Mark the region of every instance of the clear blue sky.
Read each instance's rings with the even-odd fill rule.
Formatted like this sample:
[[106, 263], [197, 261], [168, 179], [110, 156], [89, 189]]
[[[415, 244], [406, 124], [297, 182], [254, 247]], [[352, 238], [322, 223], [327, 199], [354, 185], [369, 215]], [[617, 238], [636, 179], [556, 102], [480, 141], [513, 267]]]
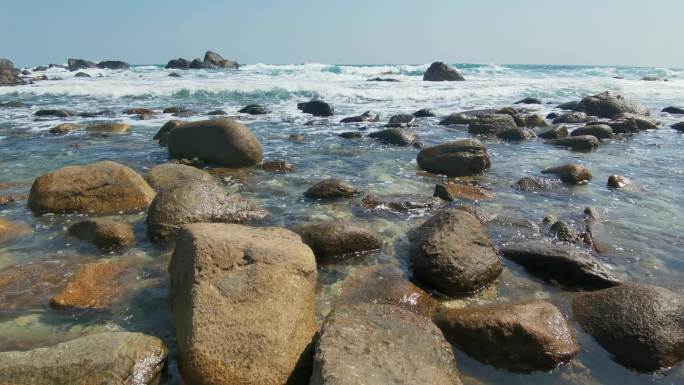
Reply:
[[684, 67], [684, 21], [684, 0], [392, 0], [278, 0], [221, 1], [217, 0], [26, 0], [3, 0], [0, 9], [0, 57], [10, 58], [15, 64], [28, 66], [52, 62], [63, 63], [69, 56], [95, 60], [120, 59], [135, 64], [163, 63], [174, 57], [199, 57], [209, 48], [242, 63], [289, 63], [312, 62], [335, 63], [423, 63], [439, 60], [451, 62], [620, 65]]

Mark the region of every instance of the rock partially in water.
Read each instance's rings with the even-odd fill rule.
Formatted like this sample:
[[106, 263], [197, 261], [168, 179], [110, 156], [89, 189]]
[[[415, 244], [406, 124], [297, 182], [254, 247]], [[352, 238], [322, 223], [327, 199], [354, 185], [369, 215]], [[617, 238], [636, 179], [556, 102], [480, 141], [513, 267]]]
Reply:
[[573, 304], [573, 313], [583, 329], [590, 334], [622, 364], [640, 371], [648, 372], [675, 365], [684, 359], [684, 299], [681, 295], [661, 287], [643, 284], [630, 283], [598, 291], [576, 295]]
[[547, 127], [548, 125], [545, 119], [541, 115], [535, 114], [530, 114], [525, 116], [524, 116], [520, 119], [522, 119], [522, 124], [518, 124], [519, 126], [530, 127]]
[[271, 111], [262, 105], [258, 104], [250, 104], [246, 106], [239, 110], [240, 113], [244, 113], [252, 115], [262, 115], [270, 113]]
[[511, 129], [515, 129], [517, 126], [513, 117], [506, 114], [486, 114], [478, 117], [476, 121], [469, 124], [468, 128], [468, 132], [472, 134], [491, 135], [495, 135], [501, 132]]
[[479, 361], [516, 372], [548, 371], [572, 359], [580, 351], [574, 335], [562, 313], [552, 304], [542, 301], [529, 301], [531, 302], [508, 303], [472, 306], [461, 309], [441, 309], [434, 318], [437, 325], [441, 328], [448, 340]]
[[627, 178], [623, 176], [617, 175], [612, 175], [608, 177], [607, 185], [608, 187], [616, 189], [624, 189], [628, 188], [632, 186], [632, 181]]
[[271, 384], [306, 383], [310, 374], [312, 340], [318, 328], [314, 320], [316, 280], [317, 275], [314, 255], [295, 233], [281, 228], [256, 228], [231, 224], [202, 224], [187, 225], [179, 235], [169, 267], [171, 279], [170, 299], [178, 346], [180, 370], [186, 382], [194, 384]]
[[442, 62], [433, 62], [430, 66], [425, 72], [423, 77], [423, 81], [465, 81], [464, 77], [454, 68]]
[[265, 171], [285, 173], [294, 171], [298, 168], [292, 164], [282, 160], [269, 160], [271, 161], [266, 161], [261, 164], [261, 169]]
[[95, 309], [105, 309], [118, 299], [123, 290], [122, 282], [126, 272], [123, 266], [117, 262], [103, 261], [99, 261], [82, 265], [75, 275], [68, 280], [63, 290], [49, 300], [52, 307], [62, 308]]
[[235, 61], [225, 59], [217, 53], [210, 51], [206, 51], [203, 61], [204, 66], [209, 68], [239, 69], [239, 64]]
[[557, 175], [564, 183], [571, 184], [576, 184], [585, 183], [592, 179], [592, 175], [590, 171], [585, 167], [581, 165], [577, 164], [567, 164], [562, 166], [550, 167], [542, 170], [541, 173], [549, 173]]
[[397, 146], [405, 146], [412, 145], [418, 142], [419, 138], [417, 134], [409, 130], [402, 128], [390, 128], [370, 133], [368, 136], [379, 141], [383, 143], [392, 145]]
[[531, 272], [547, 279], [552, 279], [571, 287], [594, 288], [603, 288], [612, 287], [620, 284], [620, 280], [598, 260], [590, 254], [570, 245], [556, 244], [544, 241], [525, 241], [507, 246], [501, 249], [501, 253], [507, 258], [523, 266]]
[[378, 116], [380, 115], [375, 112], [371, 111], [367, 111], [362, 114], [357, 116], [348, 117], [341, 120], [340, 123], [350, 123], [371, 122], [375, 122], [379, 121], [380, 117]]
[[614, 137], [613, 129], [609, 125], [605, 124], [592, 124], [583, 127], [579, 127], [572, 131], [571, 136], [591, 136], [595, 137], [600, 140], [603, 139], [610, 139]]
[[579, 232], [566, 222], [561, 220], [558, 220], [552, 224], [549, 230], [552, 235], [556, 239], [561, 242], [574, 243], [580, 241], [580, 236]]
[[613, 119], [617, 115], [623, 113], [631, 113], [637, 115], [649, 115], [648, 109], [638, 103], [625, 100], [621, 95], [614, 94], [608, 91], [591, 96], [588, 96], [582, 99], [574, 109], [574, 110], [587, 113], [588, 115], [597, 116], [603, 118]]
[[0, 58], [0, 86], [8, 86], [24, 84], [24, 81], [17, 75], [17, 71], [14, 67], [13, 62], [7, 59]]
[[106, 219], [94, 218], [96, 219], [88, 219], [80, 221], [70, 226], [68, 230], [68, 234], [87, 241], [104, 250], [114, 250], [123, 248], [132, 245], [135, 240], [134, 234], [132, 228], [129, 224]]
[[183, 77], [177, 72], [171, 72], [166, 76], [171, 77], [178, 78]]
[[350, 132], [344, 132], [339, 134], [338, 136], [347, 139], [357, 139], [362, 138], [362, 134], [358, 132], [352, 131]]
[[130, 65], [128, 63], [121, 61], [107, 60], [109, 61], [102, 61], [97, 64], [97, 67], [101, 69], [121, 70], [125, 70], [130, 68]]
[[353, 256], [356, 254], [377, 250], [381, 248], [383, 244], [381, 237], [376, 233], [366, 227], [349, 222], [331, 221], [329, 222], [318, 222], [299, 225], [292, 230], [300, 235], [303, 242], [309, 246], [313, 251], [318, 263], [329, 263]]
[[572, 113], [567, 113], [559, 116], [553, 120], [553, 124], [561, 124], [559, 123], [572, 124], [593, 122], [597, 120], [595, 117], [590, 116], [583, 112], [570, 112]]
[[671, 128], [681, 132], [684, 132], [684, 122], [679, 122], [672, 125]]
[[432, 109], [427, 108], [423, 108], [413, 113], [413, 116], [417, 118], [432, 117], [436, 116]]
[[312, 101], [300, 103], [299, 102], [296, 107], [304, 113], [311, 114], [315, 116], [326, 117], [334, 115], [334, 109], [332, 105], [326, 102], [318, 100], [312, 100]]
[[57, 117], [69, 117], [75, 115], [73, 112], [65, 110], [49, 109], [43, 109], [35, 112], [34, 115], [38, 117], [44, 117], [48, 116]]
[[383, 200], [371, 194], [368, 194], [362, 198], [362, 206], [366, 208], [380, 208], [402, 213], [408, 213], [415, 210], [424, 210], [436, 208], [443, 206], [445, 202], [444, 200], [437, 198], [432, 198], [424, 201], [404, 200], [391, 200], [389, 201]]
[[169, 163], [165, 163], [153, 167], [146, 172], [143, 176], [150, 186], [157, 191], [166, 189], [178, 183], [188, 183], [192, 181], [207, 182], [211, 182], [215, 181], [214, 177], [206, 171], [194, 167], [181, 164]]
[[521, 127], [516, 128], [511, 128], [497, 133], [496, 136], [501, 139], [509, 141], [522, 141], [530, 139], [536, 136], [531, 130]]
[[314, 360], [314, 367], [310, 385], [396, 384], [462, 385], [453, 352], [440, 331], [430, 320], [401, 307], [382, 304], [362, 304], [354, 306], [344, 306], [337, 308], [330, 313], [321, 330]]
[[130, 132], [130, 126], [127, 124], [116, 122], [103, 122], [101, 123], [96, 123], [86, 126], [86, 130], [90, 132], [101, 134], [115, 133], [120, 134], [126, 133]]
[[230, 168], [250, 167], [260, 164], [263, 156], [262, 147], [260, 143], [247, 126], [234, 120], [225, 118], [220, 118], [184, 123], [179, 125], [171, 130], [168, 135], [168, 148], [170, 157], [176, 159], [191, 159], [196, 158], [211, 163]]
[[170, 120], [161, 127], [152, 139], [156, 140], [161, 146], [166, 146], [168, 141], [168, 136], [171, 130], [177, 127], [184, 122], [180, 120]]
[[446, 182], [447, 183], [436, 184], [433, 196], [449, 201], [453, 201], [460, 198], [472, 200], [481, 200], [488, 201], [496, 199], [496, 194], [489, 190], [477, 186], [460, 183]]
[[68, 133], [74, 131], [78, 130], [82, 127], [78, 124], [74, 123], [62, 123], [50, 129], [49, 132], [53, 134], [57, 134], [59, 135]]
[[684, 114], [684, 108], [674, 106], [670, 106], [663, 109], [662, 112], [670, 113], [671, 114]]
[[625, 116], [610, 121], [605, 124], [610, 126], [615, 134], [630, 134], [646, 130], [654, 129], [658, 129], [658, 124], [654, 120], [645, 117]]
[[469, 176], [478, 174], [485, 171], [491, 167], [491, 162], [486, 149], [480, 141], [473, 139], [464, 139], [424, 148], [419, 153], [417, 157], [418, 166], [422, 169], [433, 173], [446, 175], [451, 177], [460, 176]]
[[304, 193], [305, 197], [313, 199], [332, 199], [352, 197], [360, 193], [358, 189], [346, 182], [332, 178], [318, 182], [307, 189]]
[[513, 188], [523, 191], [545, 191], [552, 190], [560, 186], [560, 181], [555, 179], [545, 178], [526, 176], [517, 181]]
[[238, 193], [229, 193], [215, 182], [205, 182], [194, 179], [193, 183], [183, 183], [173, 185], [157, 194], [149, 208], [146, 221], [148, 236], [154, 242], [168, 241], [174, 238], [184, 224], [207, 222], [220, 223], [245, 223], [267, 217], [267, 212], [263, 209], [244, 199]]
[[526, 97], [514, 103], [515, 104], [542, 104], [541, 100], [537, 98], [533, 97]]
[[498, 114], [497, 110], [491, 109], [485, 109], [481, 110], [477, 110], [465, 111], [457, 113], [453, 113], [447, 116], [440, 121], [439, 125], [467, 125], [471, 123], [477, 122], [478, 118], [485, 115]]
[[160, 381], [168, 350], [160, 339], [140, 333], [116, 332], [109, 332], [90, 335], [48, 347], [24, 351], [0, 352], [0, 377], [3, 384], [22, 385], [60, 385], [64, 384], [93, 385], [111, 384], [134, 385], [157, 385]]
[[555, 124], [547, 129], [537, 132], [537, 137], [544, 139], [556, 139], [563, 138], [568, 136], [568, 130], [566, 124]]
[[580, 101], [571, 101], [563, 103], [561, 103], [556, 107], [564, 110], [575, 110]]
[[88, 78], [92, 77], [90, 75], [84, 72], [79, 72], [75, 74], [74, 77], [79, 77]]
[[177, 58], [179, 59], [170, 59], [165, 67], [167, 69], [189, 69], [190, 67], [190, 63], [191, 62], [186, 59], [182, 58]]
[[72, 72], [75, 71], [83, 69], [96, 68], [97, 65], [94, 62], [82, 59], [77, 59], [69, 58], [67, 62], [67, 69]]
[[433, 216], [409, 234], [410, 244], [410, 258], [414, 275], [422, 282], [448, 295], [454, 296], [477, 291], [491, 283], [499, 276], [503, 269], [501, 261], [480, 221], [474, 216], [466, 211], [455, 209], [444, 209]]
[[109, 161], [103, 161], [83, 166], [68, 166], [38, 177], [34, 182], [28, 198], [28, 205], [35, 214], [56, 213], [81, 213], [101, 215], [143, 210], [148, 207], [155, 195], [154, 191], [140, 175], [124, 165]]
[[409, 126], [414, 124], [416, 117], [412, 114], [397, 114], [390, 117], [387, 127], [404, 127]]

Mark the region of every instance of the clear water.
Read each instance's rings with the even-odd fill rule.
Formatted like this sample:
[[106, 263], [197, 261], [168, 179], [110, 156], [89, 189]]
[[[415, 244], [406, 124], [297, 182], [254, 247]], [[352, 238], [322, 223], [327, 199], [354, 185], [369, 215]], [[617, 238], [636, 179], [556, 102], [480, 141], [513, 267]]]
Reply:
[[[0, 102], [22, 101], [28, 108], [0, 109], [0, 183], [13, 183], [0, 193], [27, 194], [34, 177], [62, 166], [108, 159], [124, 163], [140, 172], [167, 160], [167, 152], [151, 140], [154, 133], [172, 116], [160, 114], [158, 119], [139, 121], [120, 114], [124, 108], [143, 107], [157, 110], [178, 105], [198, 112], [190, 120], [206, 118], [205, 112], [221, 108], [231, 116], [248, 103], [263, 103], [274, 113], [256, 118], [241, 116], [262, 142], [266, 159], [283, 159], [297, 166], [296, 173], [276, 174], [253, 170], [223, 177], [234, 189], [271, 211], [268, 224], [287, 226], [314, 219], [357, 218], [381, 233], [387, 246], [380, 252], [337, 266], [320, 268], [319, 317], [327, 312], [345, 278], [361, 265], [394, 264], [407, 271], [406, 231], [421, 222], [430, 211], [402, 213], [364, 209], [359, 199], [323, 204], [305, 200], [301, 194], [310, 184], [327, 177], [344, 178], [363, 190], [388, 199], [428, 200], [439, 178], [416, 169], [416, 149], [388, 147], [366, 139], [354, 141], [340, 138], [335, 134], [356, 129], [353, 125], [336, 124], [343, 117], [371, 110], [381, 113], [381, 122], [368, 126], [371, 131], [396, 113], [410, 113], [421, 108], [431, 107], [440, 115], [476, 108], [502, 108], [526, 96], [539, 97], [546, 104], [524, 107], [546, 116], [557, 104], [609, 89], [646, 105], [662, 123], [661, 129], [611, 140], [592, 153], [573, 152], [534, 140], [518, 144], [483, 138], [492, 159], [492, 170], [473, 179], [498, 193], [493, 202], [454, 202], [479, 205], [502, 217], [539, 224], [542, 234], [546, 229], [540, 222], [549, 213], [581, 227], [584, 206], [598, 208], [610, 231], [607, 238], [615, 250], [601, 258], [624, 279], [657, 284], [684, 292], [681, 223], [684, 218], [682, 134], [668, 127], [678, 118], [658, 112], [668, 105], [684, 105], [684, 69], [648, 68], [456, 64], [468, 82], [427, 83], [420, 80], [427, 65], [339, 66], [322, 64], [278, 65], [255, 64], [242, 67], [239, 71], [200, 70], [180, 71], [182, 78], [173, 78], [160, 66], [135, 66], [130, 71], [85, 70], [94, 78], [77, 78], [63, 69], [50, 69], [47, 76], [64, 78], [18, 87], [0, 89]], [[44, 304], [25, 311], [0, 311], [0, 350], [27, 349], [73, 338], [98, 330], [138, 330], [161, 337], [174, 349], [173, 334], [168, 313], [166, 265], [171, 253], [146, 241], [143, 214], [117, 217], [134, 224], [137, 240], [135, 247], [121, 254], [103, 255], [96, 249], [65, 236], [65, 228], [79, 216], [33, 216], [22, 202], [1, 207], [1, 217], [29, 226], [30, 234], [0, 243], [0, 269], [33, 260], [84, 260], [90, 257], [120, 258], [139, 272], [132, 285], [137, 288], [109, 311], [80, 313], [54, 310]], [[549, 373], [511, 374], [477, 362], [456, 351], [461, 373], [489, 384], [675, 384], [684, 382], [682, 364], [665, 373], [638, 374], [620, 366], [571, 320], [583, 350], [575, 360]], [[493, 287], [469, 299], [452, 301], [452, 305], [546, 297], [572, 318], [568, 307], [573, 294], [531, 276], [514, 264], [504, 260], [507, 269]], [[43, 108], [62, 108], [86, 113], [109, 109], [133, 128], [131, 134], [97, 138], [81, 131], [57, 137], [46, 131], [64, 121], [95, 121], [100, 119], [36, 119], [32, 113]], [[588, 166], [596, 178], [587, 185], [539, 193], [522, 193], [510, 185], [525, 175], [538, 175], [542, 168], [572, 161]], [[465, 127], [438, 127], [438, 118], [421, 119], [415, 130], [427, 145], [469, 137]], [[318, 97], [335, 104], [336, 116], [323, 126], [305, 126], [312, 117], [298, 112], [295, 103]], [[524, 227], [490, 226], [491, 235], [498, 245], [529, 233]], [[626, 175], [635, 183], [635, 191], [611, 191], [604, 186], [610, 174]], [[173, 353], [167, 383], [178, 384]], [[398, 83], [366, 82], [376, 76], [400, 79]], [[652, 75], [669, 81], [646, 82], [638, 79]], [[290, 134], [303, 134], [304, 142], [288, 141]]]

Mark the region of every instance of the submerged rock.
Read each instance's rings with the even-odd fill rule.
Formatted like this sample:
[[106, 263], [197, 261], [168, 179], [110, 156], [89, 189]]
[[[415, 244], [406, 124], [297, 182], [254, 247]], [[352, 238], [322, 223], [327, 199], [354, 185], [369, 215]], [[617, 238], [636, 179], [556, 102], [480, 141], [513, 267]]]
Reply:
[[281, 228], [256, 228], [231, 224], [202, 224], [187, 225], [179, 235], [169, 267], [171, 279], [170, 299], [178, 346], [180, 370], [185, 381], [194, 384], [269, 384], [306, 383], [310, 374], [311, 346], [317, 327], [314, 320], [316, 281], [317, 274], [314, 255], [295, 233]]
[[499, 276], [503, 269], [500, 259], [496, 252], [486, 231], [478, 219], [468, 212], [456, 209], [444, 209], [433, 216], [409, 234], [410, 246], [410, 258], [414, 275], [422, 282], [448, 295], [457, 295], [476, 291], [491, 283]]
[[479, 117], [494, 114], [498, 114], [497, 110], [491, 109], [485, 109], [483, 110], [474, 110], [455, 113], [450, 114], [441, 120], [439, 124], [442, 125], [467, 125], [474, 122], [477, 122]]
[[541, 173], [549, 173], [557, 175], [564, 183], [573, 184], [577, 184], [586, 182], [592, 179], [592, 175], [590, 171], [586, 167], [576, 164], [567, 164], [562, 166], [550, 167], [542, 170]]
[[589, 135], [581, 135], [577, 136], [573, 136], [562, 138], [550, 140], [547, 143], [557, 146], [566, 147], [570, 148], [574, 150], [582, 150], [589, 151], [594, 149], [599, 146], [600, 142], [595, 136]]
[[70, 58], [67, 62], [67, 69], [72, 72], [77, 70], [93, 68], [96, 68], [96, 63], [87, 60]]
[[590, 334], [622, 364], [640, 371], [648, 372], [675, 365], [684, 359], [684, 298], [680, 295], [662, 287], [642, 284], [630, 283], [598, 291], [576, 295], [573, 304], [573, 314], [584, 330]]
[[80, 77], [88, 78], [92, 77], [88, 74], [84, 72], [79, 72], [75, 74], [74, 77]]
[[649, 115], [648, 109], [635, 102], [626, 101], [622, 96], [608, 91], [591, 96], [588, 96], [582, 99], [574, 109], [577, 111], [584, 112], [590, 115], [611, 119], [622, 113], [630, 113], [638, 115]]
[[118, 298], [122, 291], [121, 280], [125, 274], [124, 267], [119, 263], [107, 261], [99, 261], [82, 265], [75, 275], [69, 279], [62, 291], [50, 299], [50, 305], [59, 308], [100, 309], [106, 308], [114, 302]]
[[496, 136], [501, 139], [509, 141], [521, 141], [531, 139], [536, 135], [533, 132], [526, 128], [520, 127], [508, 129], [497, 133]]
[[381, 304], [361, 304], [359, 305], [338, 307], [331, 312], [323, 325], [317, 345], [310, 385], [394, 384], [462, 385], [452, 350], [437, 327], [429, 320], [401, 307]]
[[684, 122], [679, 122], [672, 125], [671, 128], [677, 130], [681, 132], [684, 132]]
[[351, 255], [380, 249], [383, 245], [383, 241], [378, 234], [362, 226], [347, 222], [333, 221], [335, 222], [319, 222], [306, 224], [295, 227], [293, 231], [300, 235], [303, 242], [309, 246], [313, 251], [318, 263], [328, 263], [333, 262], [343, 257]]
[[632, 184], [632, 182], [627, 178], [623, 176], [617, 175], [612, 175], [608, 177], [607, 185], [608, 187], [616, 189], [620, 189], [629, 188]]
[[134, 385], [155, 385], [159, 383], [167, 354], [167, 349], [160, 339], [140, 333], [116, 332], [109, 332], [90, 335], [48, 347], [22, 352], [0, 352], [0, 376], [2, 383], [16, 385], [60, 385], [64, 384], [93, 385], [111, 384]]
[[258, 104], [250, 104], [246, 106], [239, 110], [240, 113], [244, 113], [252, 115], [263, 115], [272, 112], [262, 105]]
[[605, 288], [619, 285], [620, 281], [602, 264], [590, 254], [571, 246], [542, 241], [527, 241], [507, 246], [501, 249], [501, 253], [507, 258], [523, 266], [535, 274], [577, 287], [594, 288]]
[[575, 110], [577, 106], [580, 102], [578, 101], [570, 101], [558, 105], [557, 108], [559, 108], [565, 110]]
[[397, 114], [390, 117], [387, 127], [404, 127], [409, 126], [414, 124], [416, 117], [412, 114]]
[[412, 145], [418, 142], [418, 135], [411, 131], [403, 128], [390, 128], [370, 133], [368, 136], [379, 141], [383, 143], [392, 145], [397, 146], [405, 146]]
[[370, 122], [376, 122], [380, 120], [379, 114], [376, 113], [372, 111], [367, 111], [362, 114], [357, 116], [348, 117], [341, 120], [340, 123], [349, 123]]
[[549, 231], [553, 236], [556, 239], [561, 242], [574, 243], [580, 240], [580, 236], [579, 232], [565, 221], [558, 220], [551, 225]]
[[154, 191], [140, 175], [124, 165], [109, 161], [104, 161], [81, 166], [68, 166], [38, 177], [34, 182], [28, 198], [28, 205], [35, 214], [60, 213], [115, 214], [121, 212], [130, 212], [147, 208], [155, 195]]
[[55, 117], [69, 117], [74, 115], [74, 113], [70, 111], [65, 110], [49, 109], [42, 109], [35, 112], [34, 115], [38, 117], [52, 116]]
[[478, 117], [476, 121], [469, 124], [468, 128], [468, 132], [472, 134], [495, 135], [504, 131], [517, 128], [514, 118], [512, 116], [505, 114], [486, 114]]
[[417, 118], [432, 117], [436, 116], [436, 114], [432, 110], [428, 108], [423, 108], [425, 109], [421, 109], [413, 113], [413, 116]]
[[360, 193], [360, 191], [348, 183], [337, 179], [326, 179], [315, 184], [308, 188], [304, 193], [305, 197], [313, 199], [331, 199], [351, 197]]
[[461, 198], [473, 200], [483, 200], [487, 201], [496, 199], [496, 194], [492, 191], [476, 186], [459, 183], [445, 182], [447, 183], [436, 184], [433, 196], [449, 201], [452, 201]]
[[363, 137], [361, 133], [355, 131], [351, 131], [349, 132], [345, 132], [338, 134], [339, 137], [347, 139], [358, 139]]
[[121, 134], [130, 132], [130, 126], [127, 124], [116, 122], [105, 122], [101, 123], [89, 124], [86, 128], [87, 131], [95, 133], [117, 133]]
[[423, 77], [423, 81], [465, 81], [464, 77], [454, 68], [442, 62], [433, 62], [430, 66], [425, 72]]
[[314, 100], [308, 102], [298, 103], [296, 107], [304, 113], [311, 114], [315, 116], [326, 117], [334, 115], [334, 109], [332, 105], [326, 102], [318, 100]]
[[554, 179], [535, 177], [526, 176], [517, 181], [514, 187], [522, 191], [546, 191], [554, 189], [559, 187], [560, 183], [558, 180]]
[[568, 136], [568, 130], [566, 124], [555, 124], [547, 129], [541, 131], [537, 133], [537, 137], [544, 139], [554, 139], [563, 138]]
[[296, 170], [296, 166], [285, 161], [279, 160], [269, 160], [271, 161], [266, 161], [261, 164], [261, 169], [265, 171], [274, 172], [286, 173], [287, 172], [292, 172]]
[[59, 134], [57, 135], [65, 134], [70, 132], [75, 131], [81, 128], [82, 127], [78, 124], [74, 123], [62, 123], [50, 129], [49, 132], [53, 134]]
[[472, 139], [464, 139], [424, 148], [418, 153], [417, 160], [418, 165], [421, 169], [438, 174], [444, 174], [451, 177], [456, 176], [469, 176], [481, 173], [491, 167], [491, 162], [485, 147], [480, 141]]
[[655, 129], [659, 128], [656, 122], [648, 118], [643, 117], [626, 116], [605, 123], [610, 126], [615, 134], [630, 134], [646, 130]]
[[441, 328], [448, 340], [477, 360], [516, 372], [547, 371], [573, 358], [580, 350], [572, 331], [560, 310], [550, 303], [541, 301], [495, 304], [466, 307], [462, 309], [451, 309], [439, 311], [434, 318], [437, 325]]
[[537, 99], [539, 98], [531, 97], [527, 97], [525, 98], [520, 100], [514, 103], [515, 104], [542, 104], [541, 100]]
[[106, 219], [87, 219], [78, 222], [70, 226], [68, 230], [68, 234], [90, 242], [101, 249], [110, 250], [119, 249], [133, 244], [135, 240], [134, 234], [132, 228], [129, 224]]
[[613, 129], [608, 125], [604, 124], [593, 124], [586, 126], [577, 128], [571, 132], [571, 136], [583, 136], [587, 135], [596, 137], [598, 139], [610, 139], [614, 137]]

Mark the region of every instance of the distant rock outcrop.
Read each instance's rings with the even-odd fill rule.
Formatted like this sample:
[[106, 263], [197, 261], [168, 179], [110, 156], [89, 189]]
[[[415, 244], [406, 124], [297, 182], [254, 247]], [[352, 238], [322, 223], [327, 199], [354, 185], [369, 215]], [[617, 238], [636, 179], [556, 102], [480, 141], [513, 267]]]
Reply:
[[206, 51], [203, 61], [198, 58], [191, 61], [183, 58], [171, 59], [167, 64], [165, 68], [168, 69], [191, 69], [214, 68], [237, 69], [239, 68], [239, 64], [235, 61], [225, 59], [220, 55], [212, 51]]
[[24, 82], [18, 75], [18, 71], [14, 67], [12, 61], [5, 59], [0, 58], [0, 86], [6, 86], [23, 84]]

